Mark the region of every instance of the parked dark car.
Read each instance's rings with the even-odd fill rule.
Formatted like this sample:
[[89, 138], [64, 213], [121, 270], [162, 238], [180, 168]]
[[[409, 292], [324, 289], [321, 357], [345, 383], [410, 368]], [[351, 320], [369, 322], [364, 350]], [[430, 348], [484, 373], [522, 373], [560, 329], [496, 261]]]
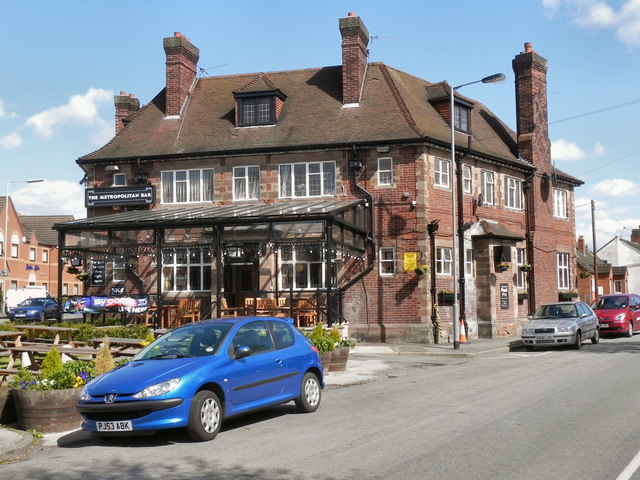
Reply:
[[523, 326], [521, 339], [529, 350], [536, 346], [555, 346], [570, 345], [579, 350], [583, 340], [590, 339], [596, 345], [599, 341], [599, 333], [598, 320], [594, 312], [586, 303], [579, 301], [563, 302], [541, 305], [533, 315], [529, 316], [530, 323]]
[[10, 321], [23, 320], [43, 321], [47, 318], [57, 318], [58, 307], [58, 303], [54, 300], [50, 298], [30, 298], [23, 301], [16, 307], [10, 310], [8, 316]]
[[228, 318], [191, 323], [171, 331], [154, 341], [126, 364], [92, 380], [81, 391], [77, 408], [82, 417], [82, 428], [100, 435], [118, 434], [149, 433], [162, 429], [185, 427], [192, 439], [199, 441], [210, 440], [216, 436], [224, 419], [267, 407], [294, 401], [299, 412], [314, 412], [320, 405], [323, 382], [323, 373], [317, 349], [295, 328], [291, 318], [254, 317], [226, 317]]
[[602, 334], [624, 334], [630, 338], [634, 331], [640, 330], [640, 296], [633, 294], [611, 294], [601, 296], [593, 303], [592, 308], [598, 317], [600, 328]]

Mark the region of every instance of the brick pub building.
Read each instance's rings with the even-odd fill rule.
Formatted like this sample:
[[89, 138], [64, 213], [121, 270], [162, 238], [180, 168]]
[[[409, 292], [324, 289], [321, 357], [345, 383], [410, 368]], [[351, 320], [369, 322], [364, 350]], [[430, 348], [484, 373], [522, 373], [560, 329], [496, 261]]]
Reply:
[[[298, 70], [203, 77], [197, 75], [198, 48], [180, 33], [163, 40], [166, 57], [166, 86], [142, 109], [138, 99], [123, 92], [115, 97], [116, 136], [102, 148], [76, 160], [86, 174], [88, 219], [56, 224], [64, 257], [81, 256], [88, 268], [96, 261], [105, 272], [106, 282], [92, 287], [93, 294], [104, 294], [113, 285], [122, 286], [127, 293], [156, 295], [160, 305], [184, 297], [200, 298], [214, 316], [227, 306], [242, 307], [248, 298], [277, 297], [287, 301], [309, 296], [316, 301], [320, 322], [349, 321], [349, 335], [369, 341], [434, 342], [436, 324], [442, 327], [442, 341], [452, 341], [453, 224], [458, 232], [457, 257], [460, 309], [470, 338], [518, 335], [521, 320], [539, 304], [570, 296], [575, 287], [574, 189], [583, 182], [552, 167], [547, 116], [547, 61], [528, 45], [514, 57], [517, 132], [513, 132], [484, 105], [455, 91], [453, 116], [450, 107], [451, 83], [432, 83], [378, 62], [368, 63], [369, 32], [360, 18], [351, 14], [338, 20], [342, 43], [341, 65]], [[451, 120], [455, 128], [455, 165], [451, 165]], [[457, 218], [452, 222], [452, 187], [457, 199]]]

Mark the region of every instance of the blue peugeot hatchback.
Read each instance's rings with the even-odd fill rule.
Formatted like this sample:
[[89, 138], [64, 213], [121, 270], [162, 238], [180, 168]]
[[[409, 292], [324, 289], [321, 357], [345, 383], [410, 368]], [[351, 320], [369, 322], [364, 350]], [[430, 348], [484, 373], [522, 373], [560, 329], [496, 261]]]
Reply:
[[127, 363], [90, 381], [81, 391], [77, 408], [82, 417], [82, 428], [98, 435], [118, 435], [130, 433], [151, 433], [161, 429], [185, 427], [193, 440], [204, 441], [215, 438], [224, 419], [266, 407], [294, 401], [300, 412], [314, 412], [319, 406], [324, 385], [322, 369], [318, 352], [294, 326], [291, 318], [251, 317], [231, 317], [192, 323], [173, 330], [154, 341]]

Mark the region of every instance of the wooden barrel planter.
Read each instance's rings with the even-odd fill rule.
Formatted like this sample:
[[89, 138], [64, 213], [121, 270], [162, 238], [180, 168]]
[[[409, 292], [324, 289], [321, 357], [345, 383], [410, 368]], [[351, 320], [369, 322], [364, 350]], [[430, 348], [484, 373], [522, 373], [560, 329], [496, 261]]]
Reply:
[[61, 432], [80, 428], [81, 418], [75, 407], [77, 402], [80, 389], [68, 389], [45, 391], [36, 391], [13, 389], [12, 393], [17, 419], [17, 428], [24, 430], [35, 430], [42, 433]]
[[330, 372], [345, 371], [350, 351], [350, 347], [346, 346], [342, 346], [337, 348], [332, 351], [331, 364], [329, 370]]
[[332, 360], [332, 352], [330, 351], [328, 352], [324, 352], [320, 353], [320, 358], [323, 371], [325, 374], [330, 371], [331, 364]]
[[0, 386], [0, 424], [4, 425], [16, 423], [16, 417], [14, 404], [13, 399], [10, 388]]

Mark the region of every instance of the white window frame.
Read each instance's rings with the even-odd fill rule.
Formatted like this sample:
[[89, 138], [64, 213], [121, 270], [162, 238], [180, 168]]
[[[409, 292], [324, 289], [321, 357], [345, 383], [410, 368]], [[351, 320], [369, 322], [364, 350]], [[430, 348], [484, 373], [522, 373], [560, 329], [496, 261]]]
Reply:
[[241, 166], [233, 167], [233, 200], [258, 200], [260, 197], [260, 167], [256, 165], [252, 166]]
[[467, 165], [463, 165], [462, 171], [463, 173], [462, 177], [463, 185], [463, 194], [472, 194], [472, 186], [473, 188], [472, 179], [472, 171], [471, 166]]
[[435, 173], [434, 181], [434, 185], [440, 187], [449, 189], [451, 185], [451, 172], [450, 161], [442, 158], [437, 157], [435, 158], [434, 175]]
[[490, 171], [482, 171], [482, 186], [483, 204], [485, 205], [494, 206], [494, 198], [495, 186], [494, 173]]
[[213, 169], [190, 169], [188, 170], [167, 170], [161, 172], [161, 192], [163, 204], [176, 204], [213, 202]]
[[64, 296], [68, 295], [68, 289], [69, 291], [68, 284], [69, 283], [63, 283], [62, 288], [62, 295]]
[[310, 198], [328, 196], [335, 196], [336, 188], [336, 166], [335, 161], [278, 164], [278, 172], [279, 198]]
[[452, 275], [452, 247], [436, 247], [436, 275]]
[[567, 191], [560, 189], [554, 189], [553, 194], [553, 213], [554, 217], [564, 219], [568, 218], [567, 209]]
[[393, 161], [392, 157], [381, 157], [377, 159], [377, 181], [379, 186], [389, 186], [393, 185]]
[[395, 247], [380, 247], [379, 252], [379, 272], [380, 276], [391, 276], [395, 275], [396, 271], [395, 266]]
[[32, 247], [30, 247], [29, 250], [29, 261], [31, 262], [35, 262], [36, 260], [37, 253], [37, 249]]
[[614, 280], [613, 283], [613, 292], [616, 293], [622, 293], [622, 281], [620, 280]]
[[77, 283], [74, 283], [73, 286], [73, 295], [78, 295], [79, 293], [79, 287]]
[[49, 250], [43, 248], [41, 258], [42, 263], [49, 263]]
[[19, 237], [15, 232], [11, 237], [11, 258], [18, 258], [19, 256]]
[[522, 210], [522, 180], [512, 177], [506, 177], [506, 207], [517, 210]]
[[465, 252], [465, 276], [472, 277], [473, 277], [474, 273], [473, 251], [472, 249], [466, 249]]
[[557, 253], [557, 263], [558, 285], [559, 290], [570, 290], [570, 274], [569, 253]]
[[126, 173], [114, 173], [112, 177], [112, 186], [115, 187], [119, 187], [126, 186]]
[[302, 245], [300, 246], [284, 246], [280, 248], [278, 256], [279, 261], [278, 276], [279, 287], [284, 291], [291, 289], [298, 291], [324, 289], [326, 289], [326, 284], [323, 249], [319, 246]]
[[455, 130], [466, 133], [470, 133], [471, 113], [471, 109], [467, 106], [456, 103], [454, 105], [454, 126]]
[[[209, 251], [197, 249], [189, 250], [179, 250], [165, 249], [163, 256], [163, 265], [162, 280], [165, 291], [211, 291], [211, 254]], [[193, 285], [197, 282], [200, 285]]]
[[517, 270], [516, 285], [518, 289], [526, 289], [526, 272], [519, 268], [526, 263], [525, 249], [521, 248], [516, 248], [516, 266]]

